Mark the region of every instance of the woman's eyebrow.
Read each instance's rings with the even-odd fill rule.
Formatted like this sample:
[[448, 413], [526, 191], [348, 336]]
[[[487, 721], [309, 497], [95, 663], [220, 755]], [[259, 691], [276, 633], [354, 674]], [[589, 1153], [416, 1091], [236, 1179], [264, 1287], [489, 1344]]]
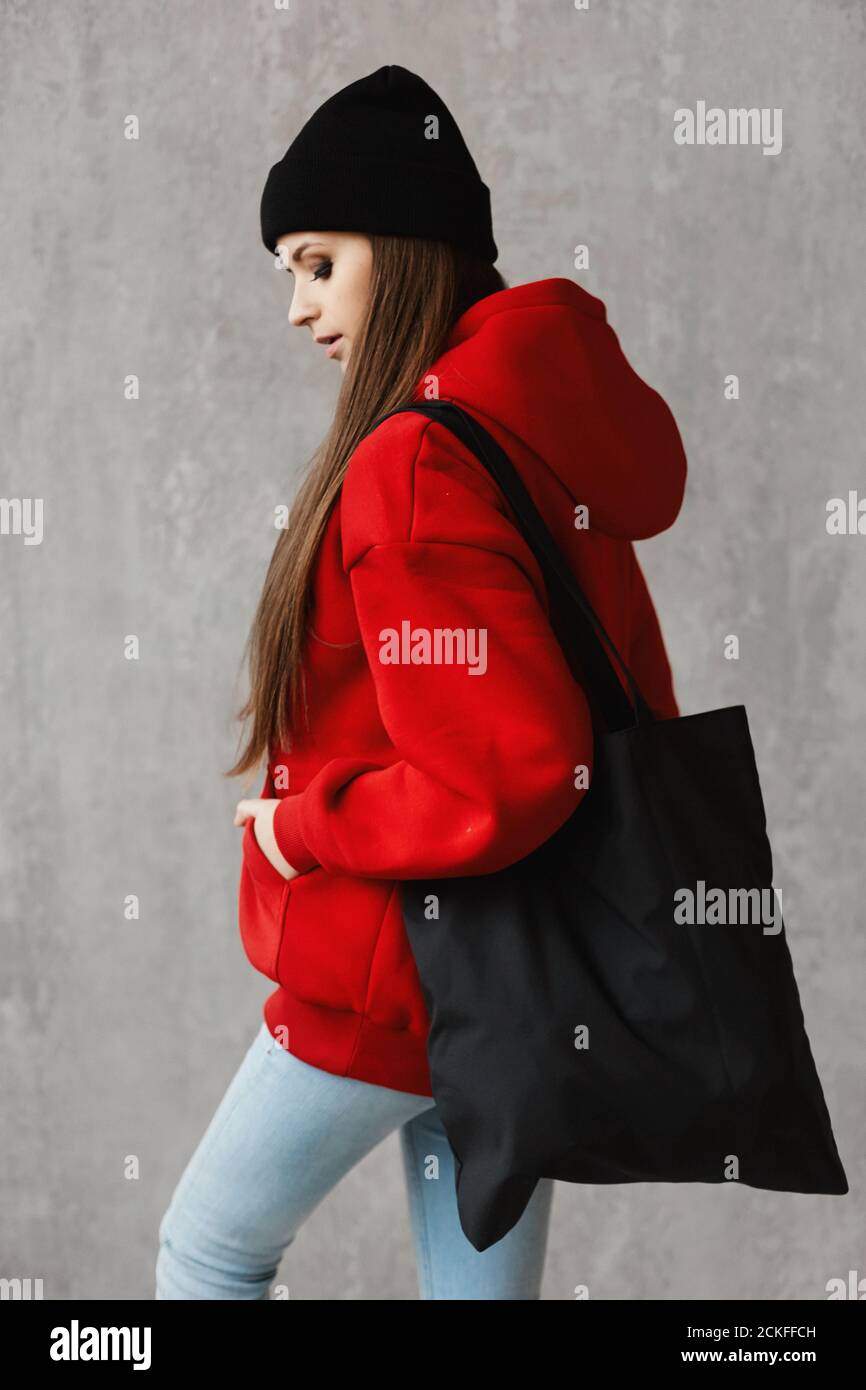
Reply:
[[315, 242], [304, 242], [296, 249], [291, 258], [293, 263], [297, 263], [304, 252], [305, 251], [312, 246], [321, 245], [325, 243]]

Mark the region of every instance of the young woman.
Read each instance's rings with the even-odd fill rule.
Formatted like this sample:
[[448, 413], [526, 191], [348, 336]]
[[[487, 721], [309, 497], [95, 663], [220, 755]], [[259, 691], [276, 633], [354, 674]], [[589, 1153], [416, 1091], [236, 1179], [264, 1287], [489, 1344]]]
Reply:
[[575, 811], [575, 765], [592, 763], [592, 728], [587, 701], [553, 635], [543, 576], [505, 500], [484, 467], [438, 422], [407, 412], [370, 427], [393, 406], [434, 397], [454, 400], [482, 422], [508, 452], [603, 622], [660, 718], [678, 715], [664, 642], [632, 543], [670, 526], [682, 503], [686, 457], [666, 403], [628, 365], [599, 299], [559, 277], [508, 288], [496, 270], [489, 196], [450, 113], [426, 82], [401, 67], [386, 67], [344, 89], [317, 111], [267, 178], [261, 206], [262, 240], [291, 277], [290, 320], [343, 374], [332, 427], [303, 482], [271, 561], [251, 633], [251, 735], [230, 776], [268, 765], [260, 797], [238, 801], [235, 823], [243, 826], [239, 911], [242, 940], [251, 964], [274, 983], [261, 1026], [176, 1189], [161, 1223], [157, 1299], [267, 1299], [282, 1256], [303, 1222], [348, 1171], [395, 1129], [399, 1132], [422, 1299], [538, 1299], [554, 1184], [542, 1179], [521, 1219], [503, 1240], [479, 1254], [462, 1233], [456, 1207], [454, 1159], [434, 1104], [426, 1056], [427, 1012], [399, 908], [400, 879], [490, 873], [533, 851]]

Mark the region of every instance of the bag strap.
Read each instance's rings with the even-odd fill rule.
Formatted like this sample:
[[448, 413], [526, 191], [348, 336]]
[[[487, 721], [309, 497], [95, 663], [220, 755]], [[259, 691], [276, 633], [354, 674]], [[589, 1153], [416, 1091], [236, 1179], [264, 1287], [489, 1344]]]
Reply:
[[[603, 714], [608, 731], [653, 722], [655, 718], [632, 675], [571, 571], [513, 464], [498, 442], [474, 417], [453, 402], [438, 399], [399, 406], [377, 418], [364, 437], [391, 415], [410, 411], [423, 414], [451, 430], [488, 470], [513, 508], [547, 583], [553, 615], [558, 603], [570, 620], [564, 629], [566, 656], [570, 640], [576, 643], [571, 652], [581, 669], [581, 678]], [[623, 672], [631, 694], [630, 701], [603, 644], [610, 649]]]

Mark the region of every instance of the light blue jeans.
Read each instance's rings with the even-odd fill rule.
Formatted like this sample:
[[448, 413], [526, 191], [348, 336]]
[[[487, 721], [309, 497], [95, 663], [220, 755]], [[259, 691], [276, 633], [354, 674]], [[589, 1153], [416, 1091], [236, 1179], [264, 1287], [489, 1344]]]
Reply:
[[479, 1254], [465, 1236], [459, 1222], [455, 1191], [454, 1158], [433, 1099], [333, 1074], [303, 1062], [279, 1046], [263, 1022], [178, 1183], [159, 1227], [159, 1251], [156, 1264], [156, 1300], [267, 1299], [282, 1256], [303, 1222], [346, 1174], [398, 1126], [421, 1299], [539, 1299], [554, 1181], [541, 1179], [520, 1221], [503, 1239]]

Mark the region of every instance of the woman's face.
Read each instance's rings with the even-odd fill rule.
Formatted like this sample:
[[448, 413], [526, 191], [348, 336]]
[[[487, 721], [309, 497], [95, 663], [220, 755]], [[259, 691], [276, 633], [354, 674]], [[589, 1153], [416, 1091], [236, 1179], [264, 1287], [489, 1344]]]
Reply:
[[[319, 344], [318, 350], [337, 360], [344, 372], [354, 342], [359, 332], [368, 301], [372, 268], [372, 246], [369, 238], [361, 234], [341, 232], [304, 232], [285, 234], [276, 241], [277, 253], [294, 280], [288, 318], [292, 325], [307, 329]], [[335, 342], [330, 347], [327, 340], [334, 338]]]

